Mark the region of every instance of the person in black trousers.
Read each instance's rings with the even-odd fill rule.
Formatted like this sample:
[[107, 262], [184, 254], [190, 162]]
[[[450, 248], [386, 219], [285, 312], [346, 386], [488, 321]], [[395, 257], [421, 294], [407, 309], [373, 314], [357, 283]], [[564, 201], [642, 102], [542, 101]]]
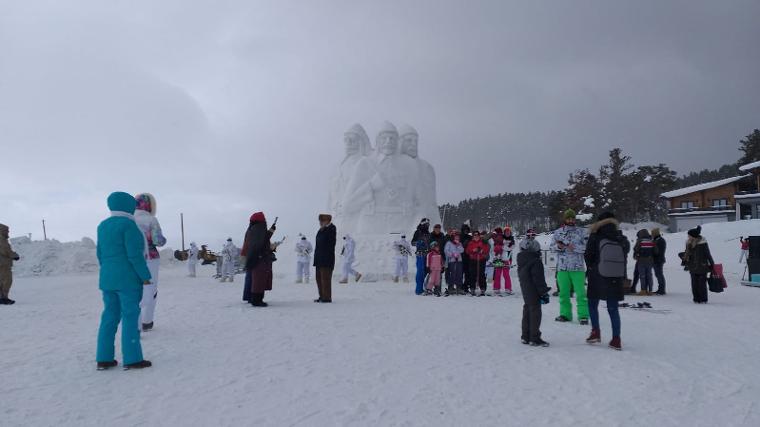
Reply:
[[319, 297], [313, 301], [316, 303], [332, 303], [331, 288], [331, 283], [335, 262], [335, 253], [337, 230], [335, 226], [331, 223], [332, 217], [327, 214], [321, 214], [319, 217], [320, 228], [317, 234], [315, 242], [314, 261], [314, 266], [317, 270], [315, 275], [318, 288]]
[[517, 257], [519, 282], [524, 301], [522, 323], [522, 329], [521, 342], [526, 345], [548, 347], [549, 343], [542, 339], [540, 329], [542, 314], [541, 305], [549, 302], [549, 293], [551, 289], [546, 283], [543, 263], [541, 259], [541, 245], [535, 241], [535, 232], [528, 230], [527, 236], [519, 245], [520, 251]]
[[686, 250], [683, 256], [684, 265], [691, 275], [691, 283], [694, 303], [701, 304], [705, 304], [708, 302], [707, 283], [707, 274], [712, 271], [714, 263], [707, 241], [701, 235], [701, 225], [696, 228], [688, 231], [688, 239], [686, 245]]
[[664, 266], [666, 259], [667, 242], [662, 236], [659, 228], [655, 228], [650, 231], [657, 249], [654, 258], [654, 274], [657, 280], [658, 286], [657, 290], [654, 294], [661, 295], [666, 295], [666, 281], [664, 275]]

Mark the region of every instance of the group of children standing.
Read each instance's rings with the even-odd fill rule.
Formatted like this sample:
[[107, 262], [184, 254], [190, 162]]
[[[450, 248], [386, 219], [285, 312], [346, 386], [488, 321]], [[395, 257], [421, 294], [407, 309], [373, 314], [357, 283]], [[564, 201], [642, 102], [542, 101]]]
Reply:
[[[491, 233], [477, 231], [471, 232], [468, 225], [464, 225], [460, 231], [452, 229], [444, 236], [439, 225], [435, 225], [432, 232], [429, 231], [430, 221], [424, 218], [413, 235], [412, 243], [416, 249], [417, 267], [416, 294], [441, 296], [462, 295], [482, 296], [486, 295], [488, 279], [493, 279], [494, 296], [509, 295], [513, 293], [509, 271], [512, 265], [515, 242], [509, 227], [497, 228]], [[444, 281], [446, 285], [445, 293], [441, 294]], [[505, 289], [502, 295], [502, 283]]]

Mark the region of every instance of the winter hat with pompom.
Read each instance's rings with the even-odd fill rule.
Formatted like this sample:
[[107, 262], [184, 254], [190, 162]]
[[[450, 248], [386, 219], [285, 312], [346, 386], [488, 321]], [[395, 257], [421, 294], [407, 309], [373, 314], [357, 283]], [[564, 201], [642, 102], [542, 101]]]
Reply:
[[564, 218], [565, 220], [574, 219], [576, 218], [576, 212], [572, 209], [567, 209], [564, 213]]
[[699, 238], [701, 235], [701, 225], [693, 229], [688, 230], [687, 235], [694, 238]]

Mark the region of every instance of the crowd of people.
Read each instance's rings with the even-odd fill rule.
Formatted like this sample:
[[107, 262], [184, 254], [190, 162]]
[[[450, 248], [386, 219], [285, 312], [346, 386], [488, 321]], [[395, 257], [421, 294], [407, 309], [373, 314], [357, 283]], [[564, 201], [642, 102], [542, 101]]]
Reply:
[[[534, 230], [529, 229], [518, 245], [509, 225], [489, 232], [471, 230], [469, 223], [443, 233], [441, 224], [431, 225], [427, 218], [418, 224], [410, 243], [403, 234], [392, 245], [395, 255], [394, 282], [408, 282], [408, 257], [416, 258], [415, 294], [419, 295], [450, 296], [513, 295], [510, 269], [516, 268], [523, 300], [522, 343], [533, 346], [550, 346], [541, 336], [542, 305], [549, 304], [551, 289], [547, 283], [542, 251]], [[598, 304], [605, 300], [612, 330], [611, 349], [622, 350], [619, 304], [627, 293], [635, 293], [637, 284], [641, 284], [639, 295], [666, 295], [666, 286], [663, 271], [667, 244], [658, 229], [639, 231], [633, 248], [611, 212], [602, 213], [590, 227], [577, 226], [575, 211], [566, 210], [562, 226], [552, 233], [549, 249], [556, 254], [556, 281], [559, 299], [559, 322], [572, 322], [575, 315], [581, 325], [591, 324], [591, 332], [586, 341], [592, 344], [602, 342]], [[106, 202], [112, 214], [98, 226], [97, 256], [100, 266], [99, 283], [104, 305], [97, 341], [97, 369], [108, 369], [118, 365], [114, 357], [114, 338], [121, 322], [123, 362], [126, 369], [139, 369], [152, 366], [142, 355], [140, 333], [153, 329], [158, 290], [160, 258], [158, 248], [166, 244], [156, 213], [156, 198], [147, 193], [135, 195], [115, 191]], [[270, 240], [276, 231], [276, 222], [269, 227], [264, 212], [255, 212], [250, 218], [242, 249], [238, 250], [229, 238], [222, 252], [222, 281], [233, 281], [235, 260], [241, 256], [245, 261], [244, 300], [255, 307], [265, 307], [264, 294], [272, 288], [275, 253], [280, 242]], [[314, 247], [304, 235], [295, 245], [297, 256], [297, 283], [309, 283], [311, 266], [315, 268], [317, 291], [316, 303], [332, 303], [332, 279], [336, 261], [337, 229], [330, 214], [320, 214]], [[685, 250], [679, 254], [682, 266], [690, 273], [693, 301], [698, 304], [707, 303], [707, 282], [715, 264], [699, 226], [689, 231]], [[20, 258], [8, 244], [9, 227], [0, 224], [0, 304], [13, 304], [8, 295], [12, 281], [11, 264]], [[363, 276], [352, 267], [356, 257], [356, 243], [350, 235], [344, 235], [341, 253], [343, 262], [340, 284]], [[191, 242], [188, 267], [191, 276], [195, 276], [199, 248]], [[628, 281], [628, 255], [632, 251], [635, 264], [633, 281]], [[749, 242], [741, 238], [743, 252]], [[491, 295], [487, 293], [489, 282], [493, 283]], [[654, 278], [659, 284], [653, 293]]]

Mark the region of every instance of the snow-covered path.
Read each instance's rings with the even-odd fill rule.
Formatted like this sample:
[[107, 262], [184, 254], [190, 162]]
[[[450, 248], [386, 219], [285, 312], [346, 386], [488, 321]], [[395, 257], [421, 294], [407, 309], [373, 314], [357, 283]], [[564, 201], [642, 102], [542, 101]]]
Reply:
[[[706, 306], [692, 305], [685, 273], [671, 270], [670, 296], [649, 298], [657, 307], [673, 309], [670, 315], [623, 311], [623, 353], [584, 344], [588, 327], [551, 321], [558, 311], [556, 298], [545, 310], [543, 331], [552, 348], [530, 348], [519, 343], [520, 298], [420, 297], [411, 295], [411, 285], [383, 283], [336, 286], [333, 305], [314, 305], [315, 285], [275, 284], [267, 309], [255, 309], [240, 301], [241, 283], [221, 284], [209, 278], [186, 279], [183, 269], [164, 269], [154, 331], [144, 334], [144, 351], [155, 367], [144, 371], [94, 371], [94, 347], [101, 304], [95, 275], [19, 279], [13, 291], [18, 303], [0, 310], [1, 424], [11, 426], [234, 425], [572, 425], [592, 422], [598, 425], [760, 425], [760, 374], [758, 334], [760, 289], [733, 286]], [[609, 340], [609, 325], [604, 313], [603, 336]]]

